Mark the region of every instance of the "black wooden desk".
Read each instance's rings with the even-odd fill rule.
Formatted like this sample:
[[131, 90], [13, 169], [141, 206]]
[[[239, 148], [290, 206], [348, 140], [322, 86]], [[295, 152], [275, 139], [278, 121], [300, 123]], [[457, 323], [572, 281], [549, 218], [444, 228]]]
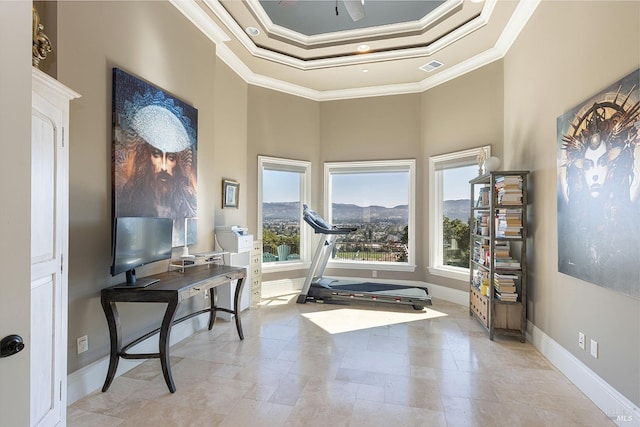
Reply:
[[[165, 380], [169, 389], [173, 393], [176, 389], [172, 376], [169, 359], [170, 335], [172, 325], [209, 311], [209, 320], [208, 329], [211, 330], [214, 324], [217, 310], [234, 314], [237, 331], [240, 339], [244, 339], [240, 316], [240, 297], [246, 274], [245, 268], [225, 266], [202, 266], [185, 269], [183, 273], [176, 271], [171, 271], [149, 276], [159, 279], [158, 283], [142, 288], [128, 287], [124, 285], [118, 285], [103, 289], [101, 293], [101, 303], [106, 316], [110, 335], [110, 359], [108, 371], [102, 391], [106, 392], [115, 376], [120, 356], [124, 359], [138, 359], [159, 358]], [[166, 310], [160, 327], [136, 339], [123, 347], [120, 322], [116, 302], [167, 303]], [[175, 315], [180, 302], [205, 291], [209, 292], [211, 304], [209, 308], [195, 312], [175, 320]], [[217, 296], [216, 287], [238, 279], [235, 291], [233, 310], [217, 307]], [[127, 350], [160, 331], [158, 353], [128, 354]]]

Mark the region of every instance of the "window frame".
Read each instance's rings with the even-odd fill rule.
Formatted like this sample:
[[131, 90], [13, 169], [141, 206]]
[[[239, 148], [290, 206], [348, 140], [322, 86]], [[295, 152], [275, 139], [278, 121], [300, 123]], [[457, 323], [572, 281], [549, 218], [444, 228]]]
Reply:
[[416, 271], [415, 236], [415, 175], [416, 159], [404, 159], [402, 160], [360, 161], [342, 162], [325, 162], [324, 167], [324, 216], [328, 222], [333, 223], [330, 212], [331, 200], [331, 173], [361, 173], [366, 172], [370, 173], [383, 172], [409, 172], [408, 224], [409, 228], [408, 243], [408, 262], [389, 262], [345, 261], [335, 261], [330, 259], [326, 268], [361, 270], [369, 270], [411, 272]]
[[427, 269], [430, 274], [465, 281], [469, 281], [469, 268], [444, 265], [443, 260], [443, 229], [442, 225], [443, 207], [443, 183], [442, 170], [478, 164], [477, 157], [483, 150], [487, 159], [491, 154], [491, 145], [486, 145], [478, 147], [440, 155], [430, 156], [429, 161], [429, 240], [429, 264]]
[[258, 219], [257, 224], [257, 233], [258, 237], [262, 242], [263, 230], [263, 173], [265, 169], [268, 170], [300, 173], [300, 210], [299, 214], [300, 232], [300, 259], [296, 261], [272, 262], [266, 263], [262, 262], [262, 272], [271, 272], [297, 270], [309, 268], [311, 259], [311, 244], [312, 234], [303, 219], [302, 212], [302, 205], [305, 204], [309, 205], [311, 198], [311, 162], [309, 161], [280, 158], [265, 156], [258, 156], [258, 168], [257, 215]]

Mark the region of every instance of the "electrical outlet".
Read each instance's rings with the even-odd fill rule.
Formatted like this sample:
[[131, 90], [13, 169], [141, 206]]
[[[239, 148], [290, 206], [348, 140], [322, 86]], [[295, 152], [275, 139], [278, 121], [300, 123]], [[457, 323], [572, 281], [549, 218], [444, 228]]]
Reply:
[[88, 337], [89, 336], [85, 335], [84, 336], [77, 338], [77, 354], [80, 354], [87, 351], [88, 349]]
[[598, 342], [592, 339], [591, 338], [590, 355], [597, 359], [598, 357]]
[[578, 338], [578, 344], [581, 349], [585, 350], [585, 337], [584, 333], [580, 332], [579, 331]]
[[209, 290], [205, 290], [203, 294], [203, 296], [205, 300], [209, 299]]
[[377, 277], [377, 272], [378, 271], [374, 270], [372, 272], [372, 277], [375, 278]]

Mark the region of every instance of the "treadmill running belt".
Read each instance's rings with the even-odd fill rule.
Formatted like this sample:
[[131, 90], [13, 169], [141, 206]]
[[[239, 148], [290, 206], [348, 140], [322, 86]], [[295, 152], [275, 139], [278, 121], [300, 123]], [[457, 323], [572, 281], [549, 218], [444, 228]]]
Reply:
[[[364, 282], [362, 283], [353, 284], [337, 285], [331, 285], [332, 289], [360, 291], [363, 292], [368, 292], [401, 291], [409, 289], [421, 289], [414, 286], [409, 286], [393, 285], [370, 282]], [[423, 292], [426, 294], [425, 290], [420, 290]]]

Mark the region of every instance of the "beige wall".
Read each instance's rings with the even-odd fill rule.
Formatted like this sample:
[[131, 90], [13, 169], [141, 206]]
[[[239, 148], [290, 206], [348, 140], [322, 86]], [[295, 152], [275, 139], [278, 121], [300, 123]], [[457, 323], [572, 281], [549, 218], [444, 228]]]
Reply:
[[[556, 180], [557, 172], [556, 118], [636, 69], [640, 67], [640, 2], [630, 2], [542, 2], [504, 60], [505, 101], [505, 156], [507, 168], [532, 170], [533, 197], [532, 210], [531, 290], [527, 316], [534, 324], [634, 403], [640, 405], [640, 304], [638, 300], [626, 297], [609, 289], [584, 282], [558, 272]], [[588, 344], [591, 337], [599, 342], [600, 358], [596, 359], [577, 346], [578, 331], [586, 334]]]
[[[237, 225], [246, 226], [248, 209], [255, 198], [250, 192], [255, 185], [248, 181], [247, 172], [252, 170], [252, 163], [248, 154], [247, 137], [247, 111], [248, 85], [224, 64], [221, 60], [217, 59], [214, 69], [204, 70], [205, 74], [215, 74], [215, 91], [212, 95], [214, 110], [200, 116], [199, 122], [208, 126], [210, 131], [209, 136], [204, 142], [208, 150], [214, 150], [205, 157], [213, 162], [199, 162], [199, 190], [206, 194], [206, 198], [199, 197], [199, 202], [211, 213], [215, 212], [215, 222], [208, 217], [204, 218], [199, 212], [200, 223], [207, 227], [212, 223], [218, 226], [229, 225]], [[222, 179], [229, 179], [239, 183], [239, 209], [231, 208], [222, 209]], [[201, 172], [208, 172], [209, 178], [202, 179]]]
[[[502, 61], [498, 61], [425, 92], [422, 96], [422, 106], [423, 116], [421, 124], [424, 155], [421, 171], [426, 193], [428, 189], [428, 163], [429, 157], [491, 144], [491, 154], [501, 159], [503, 155], [503, 70]], [[460, 290], [468, 291], [467, 281], [460, 281], [430, 274], [426, 271], [429, 261], [429, 248], [428, 219], [425, 214], [422, 238], [423, 246], [422, 259], [427, 281]], [[426, 194], [421, 205], [423, 212], [429, 212], [428, 197]]]
[[[246, 84], [221, 67], [215, 56], [215, 46], [168, 2], [58, 2], [58, 79], [81, 94], [82, 98], [71, 107], [70, 162], [69, 342], [69, 373], [108, 355], [108, 329], [99, 301], [100, 289], [123, 279], [109, 276], [111, 221], [111, 93], [112, 68], [117, 67], [156, 85], [198, 109], [198, 244], [193, 246], [192, 252], [213, 249], [213, 229], [216, 221], [245, 221], [244, 213], [218, 213], [221, 194], [221, 178], [223, 174], [243, 183], [246, 169], [245, 105], [246, 99]], [[136, 317], [136, 322], [130, 322], [125, 329], [125, 335], [130, 336], [153, 325], [158, 321], [162, 308], [154, 305], [124, 305], [120, 310], [123, 321]], [[76, 337], [89, 335], [89, 352], [76, 355]], [[140, 268], [138, 274], [143, 276], [167, 267], [159, 265]], [[217, 77], [218, 67], [226, 78], [222, 83]], [[193, 299], [186, 305], [203, 303]], [[218, 92], [223, 94], [225, 102], [221, 102]]]
[[[420, 173], [424, 166], [421, 162], [422, 146], [420, 138], [420, 129], [422, 114], [419, 94], [412, 94], [325, 102], [321, 103], [320, 142], [320, 160], [316, 168], [316, 176], [320, 183], [320, 191], [317, 195], [314, 209], [322, 213], [324, 209], [322, 185], [324, 170], [324, 162], [401, 159], [416, 159], [416, 206], [420, 206], [425, 193], [425, 185]], [[414, 273], [379, 271], [377, 276], [382, 279], [391, 277], [400, 280], [424, 280], [423, 270], [419, 266]], [[369, 277], [372, 273], [361, 270], [328, 269], [326, 275], [353, 277]], [[419, 210], [416, 210], [416, 236], [420, 236], [423, 225]], [[417, 261], [422, 253], [421, 241], [416, 242]]]
[[[315, 196], [314, 201], [321, 192], [320, 182], [317, 178], [319, 166], [319, 130], [320, 104], [314, 101], [258, 87], [250, 86], [249, 91], [249, 98], [247, 126], [248, 130], [248, 168], [247, 172], [248, 180], [247, 192], [249, 196], [248, 211], [248, 226], [251, 232], [257, 235], [257, 212], [258, 156], [265, 156], [313, 162], [311, 172], [314, 177], [312, 192]], [[264, 274], [262, 280], [276, 280], [293, 277], [302, 277], [307, 273], [303, 271], [288, 271]]]
[[0, 256], [6, 266], [0, 270], [0, 339], [12, 334], [19, 334], [25, 341], [25, 349], [16, 355], [0, 359], [0, 376], [5, 384], [0, 389], [0, 408], [2, 423], [8, 425], [29, 425], [30, 368], [30, 242], [31, 176], [31, 50], [23, 48], [32, 40], [30, 3], [25, 2], [0, 2], [0, 40], [12, 42], [2, 44], [2, 66], [0, 70], [0, 146], [7, 159], [0, 169], [0, 233], [2, 237]]

